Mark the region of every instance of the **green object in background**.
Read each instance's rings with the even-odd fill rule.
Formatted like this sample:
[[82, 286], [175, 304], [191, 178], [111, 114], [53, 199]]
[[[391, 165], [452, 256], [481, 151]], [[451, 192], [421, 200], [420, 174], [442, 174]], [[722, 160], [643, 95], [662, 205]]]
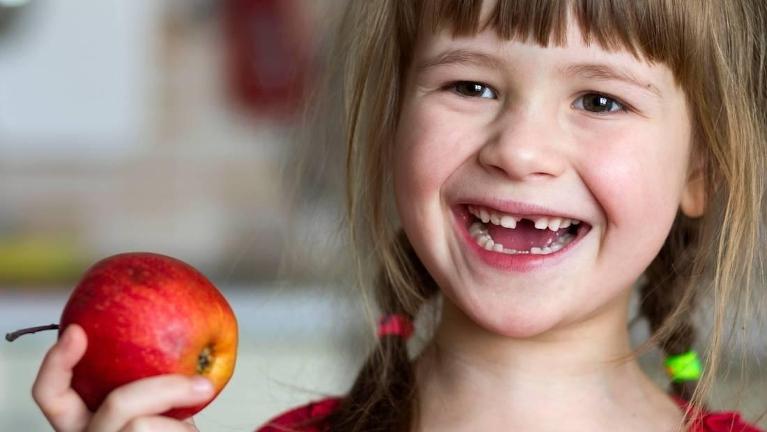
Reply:
[[702, 373], [702, 366], [701, 361], [696, 351], [691, 350], [683, 354], [668, 356], [665, 361], [665, 366], [668, 374], [671, 379], [676, 382], [693, 381], [698, 380]]
[[0, 284], [33, 284], [63, 282], [73, 281], [83, 271], [84, 255], [74, 240], [58, 237], [35, 236], [19, 236], [0, 238]]

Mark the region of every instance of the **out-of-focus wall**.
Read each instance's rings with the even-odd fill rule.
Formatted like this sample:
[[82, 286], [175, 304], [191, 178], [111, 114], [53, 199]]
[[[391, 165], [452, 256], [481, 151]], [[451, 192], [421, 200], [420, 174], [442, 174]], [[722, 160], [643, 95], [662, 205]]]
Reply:
[[[333, 16], [332, 2], [168, 1], [79, 1], [72, 2], [30, 1], [19, 7], [4, 7], [0, 27], [0, 203], [0, 285], [71, 282], [94, 259], [125, 250], [152, 250], [186, 259], [209, 274], [234, 283], [275, 279], [282, 264], [285, 242], [303, 232], [315, 238], [335, 236], [338, 209], [329, 205], [313, 212], [311, 220], [289, 212], [293, 191], [282, 167], [296, 154], [303, 124], [302, 97], [273, 88], [281, 83], [264, 82], [273, 68], [284, 75], [295, 69], [298, 77], [286, 84], [306, 83], [300, 94], [312, 94], [329, 18]], [[316, 258], [334, 253], [327, 249], [295, 259], [294, 272], [321, 276]], [[280, 38], [293, 41], [284, 52], [265, 52], [263, 46], [279, 45]], [[289, 215], [307, 223], [288, 224]], [[249, 19], [232, 19], [237, 12]]]

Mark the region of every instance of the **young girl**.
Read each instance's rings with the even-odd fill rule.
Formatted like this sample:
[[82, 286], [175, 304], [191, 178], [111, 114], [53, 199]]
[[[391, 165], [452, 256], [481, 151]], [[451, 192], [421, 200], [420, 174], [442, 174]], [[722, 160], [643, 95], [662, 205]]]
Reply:
[[[767, 5], [761, 0], [570, 0], [383, 0], [351, 2], [345, 21], [345, 70], [348, 221], [361, 267], [378, 271], [373, 288], [381, 313], [376, 346], [347, 394], [310, 403], [275, 418], [259, 431], [709, 431], [758, 431], [734, 413], [712, 412], [704, 402], [719, 364], [725, 329], [751, 325], [731, 318], [748, 318], [756, 294], [763, 298], [765, 253], [764, 208], [767, 143]], [[89, 414], [69, 385], [69, 373], [85, 349], [85, 334], [73, 325], [47, 355], [32, 393], [56, 431], [190, 430], [190, 424], [155, 416], [170, 407], [192, 405], [210, 396], [205, 390], [193, 392], [192, 380], [171, 376], [151, 378], [120, 387], [100, 411]], [[628, 337], [629, 298], [638, 284], [640, 309], [667, 357], [671, 391], [658, 388], [639, 367]], [[695, 335], [691, 314], [696, 300], [713, 299], [713, 328], [703, 370], [693, 346]], [[409, 356], [406, 342], [415, 318], [428, 302], [440, 313], [425, 348]]]

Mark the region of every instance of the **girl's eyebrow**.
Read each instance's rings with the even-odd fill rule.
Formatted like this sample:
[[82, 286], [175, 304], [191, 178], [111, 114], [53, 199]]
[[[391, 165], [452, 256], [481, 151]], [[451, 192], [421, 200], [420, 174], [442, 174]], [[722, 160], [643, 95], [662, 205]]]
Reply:
[[567, 77], [581, 76], [588, 79], [607, 80], [618, 80], [639, 88], [644, 91], [649, 92], [662, 99], [662, 94], [656, 86], [648, 82], [644, 82], [626, 69], [605, 64], [593, 63], [586, 63], [584, 64], [574, 64], [559, 68], [560, 72]]
[[453, 65], [451, 64], [481, 66], [496, 69], [501, 69], [505, 67], [505, 63], [496, 57], [480, 52], [461, 49], [451, 49], [426, 59], [416, 66], [417, 72], [423, 72], [424, 70], [440, 66]]

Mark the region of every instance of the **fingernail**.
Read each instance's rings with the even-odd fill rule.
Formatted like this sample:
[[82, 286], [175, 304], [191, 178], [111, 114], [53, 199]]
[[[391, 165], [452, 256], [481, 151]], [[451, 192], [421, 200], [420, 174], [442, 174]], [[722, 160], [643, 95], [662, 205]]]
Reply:
[[205, 378], [197, 376], [193, 378], [192, 387], [195, 392], [204, 394], [209, 393], [213, 390], [213, 386], [211, 381]]

